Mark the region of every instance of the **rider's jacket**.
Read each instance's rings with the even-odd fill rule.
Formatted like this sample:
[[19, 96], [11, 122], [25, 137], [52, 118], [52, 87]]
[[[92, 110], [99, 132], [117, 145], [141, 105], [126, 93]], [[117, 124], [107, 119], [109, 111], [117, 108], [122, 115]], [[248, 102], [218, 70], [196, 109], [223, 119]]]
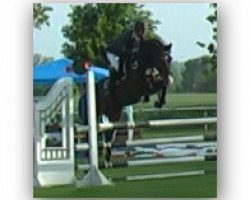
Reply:
[[130, 30], [123, 32], [121, 35], [111, 40], [107, 43], [107, 47], [106, 49], [107, 51], [116, 55], [124, 58], [128, 56], [130, 54], [139, 51], [140, 40], [136, 35], [133, 30]]

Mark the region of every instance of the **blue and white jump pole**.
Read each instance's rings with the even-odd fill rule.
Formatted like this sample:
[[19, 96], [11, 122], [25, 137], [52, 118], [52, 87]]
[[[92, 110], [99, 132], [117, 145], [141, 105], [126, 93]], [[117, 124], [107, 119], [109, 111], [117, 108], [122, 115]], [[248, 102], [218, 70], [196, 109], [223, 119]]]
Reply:
[[95, 81], [94, 72], [93, 72], [90, 67], [87, 72], [87, 86], [88, 108], [88, 126], [89, 148], [90, 168], [88, 172], [85, 176], [84, 176], [82, 180], [76, 182], [76, 186], [79, 187], [85, 186], [102, 185], [110, 185], [111, 183], [101, 172], [99, 169], [98, 164], [98, 157], [97, 130], [97, 125], [96, 106], [95, 85]]
[[[134, 123], [133, 108], [133, 107], [134, 106], [130, 105], [125, 107], [125, 111], [127, 119], [127, 122], [132, 123]], [[134, 134], [134, 129], [128, 129], [128, 136], [127, 141], [129, 142], [133, 140]]]

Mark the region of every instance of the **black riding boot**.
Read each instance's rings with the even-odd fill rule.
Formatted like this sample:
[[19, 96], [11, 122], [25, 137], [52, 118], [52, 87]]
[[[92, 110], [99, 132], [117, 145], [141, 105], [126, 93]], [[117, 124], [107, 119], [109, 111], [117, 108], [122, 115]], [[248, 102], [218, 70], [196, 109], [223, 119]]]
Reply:
[[113, 94], [114, 92], [115, 85], [118, 78], [118, 75], [114, 68], [111, 68], [110, 71], [110, 79], [109, 90], [110, 94]]
[[143, 102], [149, 102], [150, 100], [150, 99], [149, 95], [146, 95], [145, 97], [144, 95]]
[[126, 76], [124, 67], [126, 66], [124, 66], [125, 64], [125, 63], [123, 59], [121, 59], [119, 65], [118, 80], [121, 80], [125, 78]]

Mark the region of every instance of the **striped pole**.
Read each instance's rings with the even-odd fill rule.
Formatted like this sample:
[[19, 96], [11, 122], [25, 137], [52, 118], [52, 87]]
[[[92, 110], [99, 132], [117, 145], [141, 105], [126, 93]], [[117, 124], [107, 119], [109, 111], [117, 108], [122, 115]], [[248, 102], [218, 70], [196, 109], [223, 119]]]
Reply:
[[[217, 160], [217, 156], [215, 155], [211, 155], [207, 156], [199, 156], [181, 157], [163, 158], [146, 159], [140, 160], [133, 160], [121, 162], [113, 163], [113, 167], [123, 167], [138, 166], [153, 165], [157, 165], [169, 163], [175, 163], [190, 162], [209, 161], [213, 161]], [[88, 164], [86, 165], [79, 165], [76, 167], [80, 170], [85, 170], [89, 169], [90, 166]]]
[[[144, 139], [140, 139], [129, 141], [117, 143], [112, 143], [112, 147], [132, 147], [141, 146], [156, 145], [161, 146], [172, 145], [180, 147], [185, 147], [185, 148], [189, 147], [193, 147], [212, 146], [216, 146], [216, 135], [211, 136], [201, 135], [197, 135], [195, 136], [176, 137], [170, 138], [158, 138]], [[89, 144], [87, 143], [80, 143], [76, 144], [75, 145], [75, 149], [76, 151], [87, 150], [89, 149]], [[99, 143], [97, 147], [104, 147], [103, 143]]]
[[185, 162], [200, 161], [204, 161], [206, 160], [204, 156], [194, 156], [190, 157], [184, 157], [168, 158], [153, 159], [143, 160], [139, 160], [127, 161], [126, 165], [127, 164], [129, 166], [133, 166], [150, 165], [155, 165], [169, 163], [174, 163]]
[[198, 135], [196, 136], [189, 136], [183, 137], [165, 138], [158, 138], [144, 139], [140, 139], [131, 141], [127, 141], [122, 143], [115, 143], [111, 146], [116, 147], [125, 147], [142, 146], [149, 145], [164, 144], [173, 143], [194, 142], [205, 141], [206, 139], [207, 138], [203, 135]]
[[[211, 117], [209, 118], [202, 118], [182, 119], [176, 119], [156, 120], [151, 120], [144, 122], [132, 123], [134, 122], [120, 123], [100, 123], [98, 126], [98, 130], [101, 131], [105, 131], [111, 129], [125, 129], [140, 128], [144, 128], [163, 127], [169, 126], [186, 125], [193, 125], [206, 124], [210, 124], [217, 123], [217, 117]], [[78, 133], [79, 132], [84, 132], [88, 131], [88, 126], [87, 126], [76, 124], [75, 127]]]
[[129, 181], [144, 180], [157, 179], [161, 179], [177, 177], [193, 176], [204, 175], [205, 173], [205, 171], [203, 170], [197, 170], [195, 171], [190, 171], [180, 172], [166, 173], [158, 174], [142, 175], [138, 175], [122, 177], [112, 178], [112, 180], [124, 180]]

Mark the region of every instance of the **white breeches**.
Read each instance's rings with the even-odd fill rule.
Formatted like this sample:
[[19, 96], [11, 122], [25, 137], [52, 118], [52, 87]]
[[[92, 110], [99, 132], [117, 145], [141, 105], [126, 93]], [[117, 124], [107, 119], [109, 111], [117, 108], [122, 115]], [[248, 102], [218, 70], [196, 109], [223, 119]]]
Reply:
[[111, 67], [115, 69], [117, 72], [119, 68], [119, 57], [116, 55], [109, 52], [106, 53], [108, 54], [106, 54], [109, 61], [111, 63]]

